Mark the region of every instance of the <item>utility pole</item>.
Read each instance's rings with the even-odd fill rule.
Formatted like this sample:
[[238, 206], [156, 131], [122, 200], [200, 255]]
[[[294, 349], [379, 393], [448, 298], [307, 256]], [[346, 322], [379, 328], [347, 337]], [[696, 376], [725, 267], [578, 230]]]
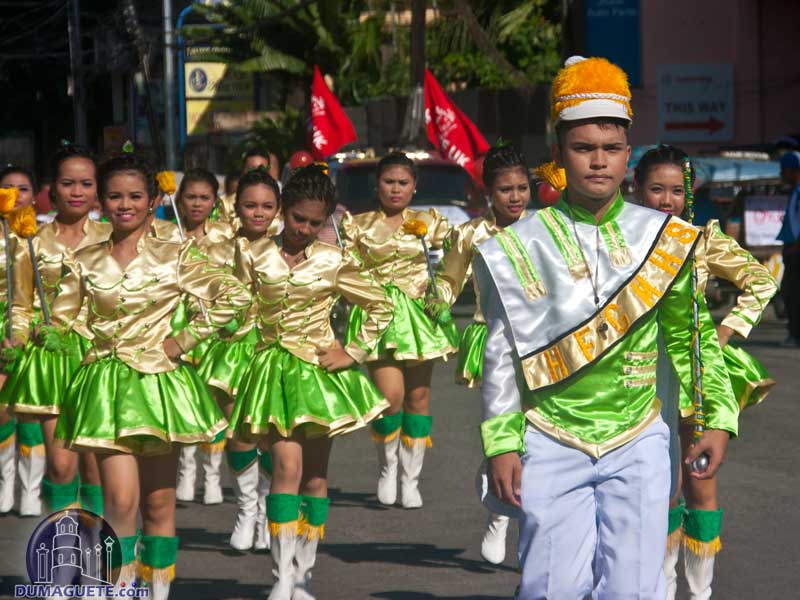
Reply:
[[74, 138], [76, 143], [86, 145], [88, 141], [84, 83], [83, 79], [82, 52], [80, 26], [80, 0], [68, 0], [68, 34], [71, 69], [74, 127]]
[[164, 42], [164, 87], [165, 109], [165, 124], [166, 168], [173, 170], [177, 167], [176, 153], [175, 88], [174, 45], [173, 15], [172, 10], [172, 0], [163, 0]]
[[411, 95], [409, 99], [404, 120], [402, 137], [405, 142], [418, 146], [424, 144], [422, 129], [425, 122], [424, 93], [424, 80], [426, 63], [425, 54], [426, 0], [412, 0], [411, 7], [410, 51], [411, 79]]

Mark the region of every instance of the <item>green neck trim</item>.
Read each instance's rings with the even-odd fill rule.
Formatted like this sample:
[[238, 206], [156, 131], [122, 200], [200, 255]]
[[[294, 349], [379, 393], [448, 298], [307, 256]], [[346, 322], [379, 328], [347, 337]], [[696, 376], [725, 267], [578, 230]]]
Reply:
[[[569, 217], [571, 207], [572, 211], [572, 215], [576, 221], [592, 225], [598, 224], [593, 214], [580, 206], [572, 205], [568, 202], [568, 190], [564, 189], [555, 207]], [[624, 207], [624, 199], [618, 189], [616, 196], [604, 214], [599, 224], [600, 226], [616, 219]]]

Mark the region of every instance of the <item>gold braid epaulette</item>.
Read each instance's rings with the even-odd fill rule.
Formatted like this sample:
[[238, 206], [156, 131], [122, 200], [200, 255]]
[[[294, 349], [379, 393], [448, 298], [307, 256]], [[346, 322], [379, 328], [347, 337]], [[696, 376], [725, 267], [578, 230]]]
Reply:
[[638, 269], [596, 313], [546, 346], [522, 357], [521, 363], [527, 386], [535, 391], [564, 381], [603, 356], [615, 346], [637, 322], [654, 309], [671, 287], [686, 261], [691, 255], [699, 235], [699, 230], [679, 220], [670, 218], [663, 226], [647, 257]]

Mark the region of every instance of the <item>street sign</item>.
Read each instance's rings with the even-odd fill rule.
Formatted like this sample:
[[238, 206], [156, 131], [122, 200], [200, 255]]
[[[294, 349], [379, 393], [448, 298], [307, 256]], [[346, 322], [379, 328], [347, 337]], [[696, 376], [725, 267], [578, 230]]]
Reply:
[[631, 87], [640, 87], [641, 47], [640, 0], [586, 0], [585, 25], [586, 56], [597, 56], [606, 58], [619, 66], [626, 72]]
[[732, 141], [734, 133], [734, 118], [733, 69], [731, 64], [686, 64], [682, 65], [659, 65], [657, 70], [659, 114], [659, 142], [717, 142]]
[[186, 61], [184, 68], [184, 94], [186, 105], [186, 131], [188, 135], [203, 135], [216, 130], [214, 117], [216, 113], [239, 113], [253, 111], [255, 94], [254, 75], [237, 71], [224, 62], [216, 62]]

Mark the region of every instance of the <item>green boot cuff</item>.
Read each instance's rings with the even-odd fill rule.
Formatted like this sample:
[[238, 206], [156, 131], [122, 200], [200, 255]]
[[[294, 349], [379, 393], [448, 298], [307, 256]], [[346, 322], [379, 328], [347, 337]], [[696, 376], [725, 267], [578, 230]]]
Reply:
[[77, 505], [78, 500], [79, 480], [77, 475], [71, 483], [63, 484], [54, 484], [45, 477], [42, 481], [42, 497], [45, 503], [51, 512], [56, 512], [63, 509]]
[[161, 570], [172, 566], [176, 563], [179, 541], [179, 537], [147, 536], [141, 536], [142, 546], [140, 557], [141, 563], [155, 570]]
[[678, 530], [683, 524], [683, 518], [685, 511], [685, 504], [682, 498], [679, 504], [679, 506], [669, 509], [668, 516], [668, 535], [669, 535]]
[[228, 464], [235, 473], [240, 473], [258, 459], [258, 452], [256, 448], [251, 449], [253, 450], [243, 451], [238, 451], [226, 450]]
[[325, 524], [327, 520], [330, 503], [329, 498], [313, 497], [304, 495], [301, 510], [306, 521], [310, 526], [319, 527]]
[[10, 438], [15, 433], [16, 429], [16, 419], [12, 419], [4, 424], [0, 425], [0, 444], [1, 444]]
[[432, 416], [420, 415], [407, 412], [403, 414], [402, 427], [403, 435], [412, 438], [426, 438], [430, 436], [432, 425]]
[[403, 413], [402, 411], [394, 415], [388, 415], [372, 421], [371, 425], [374, 432], [382, 436], [387, 436], [395, 432], [400, 429], [403, 421]]
[[293, 522], [297, 521], [299, 517], [299, 509], [303, 496], [291, 494], [269, 494], [267, 497], [267, 514], [269, 522], [277, 524]]
[[260, 468], [266, 473], [271, 476], [273, 471], [272, 462], [270, 453], [266, 451], [262, 451], [260, 454], [259, 461]]
[[722, 509], [714, 511], [709, 511], [693, 509], [688, 509], [684, 518], [684, 528], [686, 536], [700, 542], [706, 543], [711, 542], [719, 537], [721, 529], [721, 522], [723, 513]]
[[136, 560], [136, 551], [137, 543], [139, 539], [139, 535], [133, 535], [119, 538], [121, 552], [119, 565], [113, 563], [113, 567], [115, 567], [130, 564]]
[[81, 507], [100, 516], [103, 516], [103, 497], [102, 486], [97, 484], [90, 484], [81, 482], [80, 487], [80, 497]]
[[43, 436], [41, 426], [38, 422], [26, 422], [22, 423], [19, 423], [17, 431], [19, 444], [22, 446], [33, 447], [44, 444]]

